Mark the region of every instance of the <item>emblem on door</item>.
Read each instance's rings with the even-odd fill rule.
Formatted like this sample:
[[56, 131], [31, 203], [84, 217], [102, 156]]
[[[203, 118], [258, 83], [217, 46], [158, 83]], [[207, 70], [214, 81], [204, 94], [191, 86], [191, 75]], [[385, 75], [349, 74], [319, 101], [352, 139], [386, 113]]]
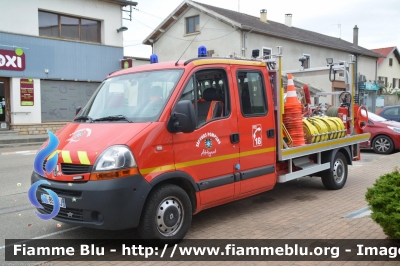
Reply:
[[253, 147], [262, 146], [262, 128], [261, 124], [256, 124], [258, 125], [252, 125], [252, 133], [253, 143]]

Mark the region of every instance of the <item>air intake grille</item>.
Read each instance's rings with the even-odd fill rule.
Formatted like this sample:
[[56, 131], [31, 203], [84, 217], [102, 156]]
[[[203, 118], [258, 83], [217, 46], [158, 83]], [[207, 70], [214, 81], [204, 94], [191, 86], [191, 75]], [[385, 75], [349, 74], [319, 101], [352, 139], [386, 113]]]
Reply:
[[92, 166], [90, 165], [72, 164], [61, 164], [61, 169], [62, 173], [66, 175], [70, 175], [81, 174], [90, 173], [92, 169]]
[[[83, 221], [83, 211], [82, 209], [64, 208], [60, 208], [60, 210], [58, 214], [57, 213], [57, 217], [67, 219], [74, 220]], [[38, 209], [39, 212], [44, 214], [48, 214], [52, 212], [53, 210], [53, 205], [43, 204], [42, 203], [43, 209]]]
[[39, 193], [43, 193], [48, 194], [43, 188], [49, 189], [53, 191], [60, 197], [81, 197], [82, 193], [82, 191], [68, 190], [61, 189], [52, 187], [51, 186], [41, 185], [38, 189]]

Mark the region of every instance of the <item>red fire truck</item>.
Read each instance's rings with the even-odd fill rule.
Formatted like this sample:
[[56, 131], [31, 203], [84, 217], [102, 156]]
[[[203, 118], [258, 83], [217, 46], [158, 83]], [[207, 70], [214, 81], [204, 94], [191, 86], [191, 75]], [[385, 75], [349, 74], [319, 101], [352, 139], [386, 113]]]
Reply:
[[[305, 176], [320, 176], [326, 189], [340, 189], [345, 185], [348, 175], [348, 165], [360, 158], [359, 143], [369, 140], [369, 134], [358, 134], [356, 128], [365, 125], [365, 119], [357, 121], [354, 112], [347, 112], [347, 131], [337, 124], [336, 133], [311, 131], [313, 138], [304, 145], [291, 146], [282, 121], [284, 110], [284, 92], [281, 80], [280, 53], [275, 58], [276, 70], [268, 60], [203, 57], [203, 52], [199, 57], [184, 61], [157, 63], [121, 70], [110, 74], [99, 87], [83, 108], [79, 109], [76, 118], [58, 131], [56, 135], [60, 142], [58, 148], [58, 165], [46, 178], [33, 171], [31, 181], [47, 180], [51, 185], [41, 185], [35, 194], [40, 201], [45, 188], [51, 189], [62, 199], [60, 211], [54, 220], [81, 226], [103, 229], [124, 229], [137, 227], [141, 238], [178, 241], [184, 237], [189, 229], [193, 215], [205, 209], [247, 197], [273, 189], [276, 183], [285, 182]], [[44, 209], [37, 209], [42, 213], [51, 213], [53, 205], [43, 204]], [[347, 109], [355, 110], [352, 102]], [[341, 117], [346, 108], [340, 107]], [[323, 134], [333, 136], [324, 138]]]

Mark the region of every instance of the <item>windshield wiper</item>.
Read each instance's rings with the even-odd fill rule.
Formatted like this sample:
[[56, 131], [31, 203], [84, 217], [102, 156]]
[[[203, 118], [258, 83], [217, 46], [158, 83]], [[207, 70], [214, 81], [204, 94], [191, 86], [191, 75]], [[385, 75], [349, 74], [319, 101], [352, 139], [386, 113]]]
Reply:
[[84, 116], [79, 116], [74, 119], [73, 121], [84, 120], [82, 121], [86, 121], [88, 120], [91, 124], [93, 121], [93, 119], [89, 116], [82, 115]]
[[126, 117], [127, 116], [121, 115], [117, 115], [113, 116], [108, 116], [92, 120], [95, 121], [110, 121], [125, 120], [130, 123], [131, 123], [133, 122]]

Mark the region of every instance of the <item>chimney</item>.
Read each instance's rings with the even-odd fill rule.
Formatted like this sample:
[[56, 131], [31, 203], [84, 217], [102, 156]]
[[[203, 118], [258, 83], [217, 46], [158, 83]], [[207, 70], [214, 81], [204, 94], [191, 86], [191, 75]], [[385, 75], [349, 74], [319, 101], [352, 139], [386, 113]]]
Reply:
[[260, 21], [265, 22], [267, 22], [267, 10], [265, 9], [261, 9], [260, 12]]
[[358, 28], [356, 24], [355, 27], [353, 29], [353, 45], [356, 47], [358, 47]]
[[285, 14], [285, 25], [289, 27], [293, 26], [292, 25], [292, 14]]

